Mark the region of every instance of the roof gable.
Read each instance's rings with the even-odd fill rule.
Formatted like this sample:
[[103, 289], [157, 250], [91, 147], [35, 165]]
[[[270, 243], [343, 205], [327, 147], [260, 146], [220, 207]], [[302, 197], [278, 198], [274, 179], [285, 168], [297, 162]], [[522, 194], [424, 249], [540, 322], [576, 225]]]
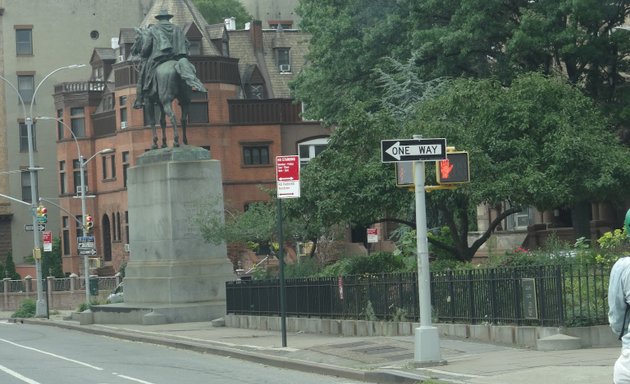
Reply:
[[114, 49], [110, 48], [95, 48], [89, 61], [92, 66], [94, 63], [111, 62], [115, 62], [116, 58]]

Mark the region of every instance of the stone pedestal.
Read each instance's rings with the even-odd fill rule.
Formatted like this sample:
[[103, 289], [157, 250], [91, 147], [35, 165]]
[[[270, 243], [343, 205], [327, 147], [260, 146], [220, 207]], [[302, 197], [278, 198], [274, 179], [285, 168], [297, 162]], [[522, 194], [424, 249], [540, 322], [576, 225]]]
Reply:
[[130, 259], [125, 272], [124, 303], [113, 305], [99, 315], [97, 307], [95, 314], [95, 322], [107, 322], [105, 313], [110, 313], [118, 308], [132, 323], [141, 318], [144, 324], [165, 323], [187, 321], [208, 321], [225, 315], [225, 281], [234, 279], [232, 266], [228, 259], [225, 244], [213, 245], [204, 241], [195, 220], [202, 211], [209, 210], [212, 214], [223, 215], [222, 177], [219, 161], [210, 159], [208, 151], [197, 147], [185, 146], [180, 148], [153, 150], [140, 156], [136, 166], [129, 169], [128, 180], [128, 202], [130, 241]]

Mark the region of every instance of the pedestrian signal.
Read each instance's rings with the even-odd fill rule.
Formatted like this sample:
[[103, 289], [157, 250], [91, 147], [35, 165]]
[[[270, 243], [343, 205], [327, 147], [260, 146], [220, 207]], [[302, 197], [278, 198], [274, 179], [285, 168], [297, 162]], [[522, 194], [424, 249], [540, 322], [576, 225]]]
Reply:
[[85, 219], [85, 227], [86, 231], [90, 232], [93, 228], [94, 224], [92, 216], [88, 215], [87, 215]]
[[37, 222], [40, 223], [47, 223], [47, 208], [44, 206], [40, 204], [37, 208]]
[[461, 152], [447, 152], [447, 159], [438, 161], [436, 165], [436, 176], [438, 184], [455, 184], [468, 183], [470, 180], [470, 173], [468, 152], [463, 151]]

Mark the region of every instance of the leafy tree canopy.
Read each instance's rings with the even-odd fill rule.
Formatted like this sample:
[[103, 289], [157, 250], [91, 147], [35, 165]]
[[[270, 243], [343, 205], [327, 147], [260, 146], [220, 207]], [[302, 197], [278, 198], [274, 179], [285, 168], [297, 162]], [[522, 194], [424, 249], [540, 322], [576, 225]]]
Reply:
[[237, 25], [237, 28], [242, 28], [246, 22], [252, 21], [252, 17], [238, 0], [193, 0], [193, 2], [205, 19], [210, 24], [216, 24], [223, 23], [226, 18], [235, 17]]
[[362, 101], [376, 109], [383, 90], [377, 85], [375, 72], [387, 67], [388, 57], [403, 63], [412, 58], [418, 76], [425, 81], [443, 77], [498, 78], [505, 86], [519, 74], [532, 71], [548, 74], [560, 73], [596, 100], [615, 118], [615, 126], [629, 126], [628, 90], [621, 74], [628, 72], [628, 61], [623, 59], [630, 53], [630, 31], [619, 30], [630, 10], [630, 2], [608, 3], [588, 0], [508, 1], [486, 0], [400, 0], [395, 2], [383, 0], [302, 0], [297, 11], [302, 17], [302, 28], [312, 34], [308, 67], [293, 84], [298, 98], [306, 102], [312, 116], [338, 123], [355, 102]]
[[[333, 134], [328, 148], [308, 164], [303, 173], [303, 196], [295, 203], [302, 207], [302, 214], [318, 217], [312, 221], [331, 226], [336, 223], [367, 224], [386, 219], [410, 223], [413, 216], [413, 195], [396, 187], [393, 168], [380, 162], [380, 140], [421, 134], [425, 137], [447, 137], [448, 145], [470, 152], [471, 183], [453, 191], [438, 191], [428, 194], [428, 204], [438, 212], [440, 219], [448, 226], [453, 246], [446, 245], [437, 239], [429, 239], [434, 244], [440, 244], [460, 260], [470, 260], [500, 221], [496, 220], [486, 233], [469, 247], [467, 237], [475, 207], [482, 203], [495, 204], [508, 201], [515, 208], [505, 211], [501, 219], [527, 205], [545, 209], [576, 204], [586, 201], [603, 201], [621, 196], [630, 179], [630, 165], [626, 160], [628, 151], [615, 136], [606, 130], [607, 122], [593, 102], [573, 86], [556, 77], [549, 78], [536, 74], [518, 76], [510, 87], [503, 86], [500, 81], [458, 79], [440, 85], [433, 98], [415, 102], [417, 111], [409, 121], [398, 121], [386, 112], [369, 113], [358, 104]], [[428, 185], [433, 178], [432, 166], [427, 166]]]
[[630, 178], [630, 167], [627, 162], [628, 150], [620, 144], [618, 138], [606, 130], [607, 122], [593, 102], [574, 87], [556, 77], [548, 78], [538, 74], [520, 75], [508, 88], [493, 80], [455, 80], [443, 95], [420, 105], [416, 119], [407, 129], [407, 133], [417, 132], [419, 126], [425, 136], [447, 137], [449, 146], [471, 151], [471, 198], [475, 204], [482, 203], [496, 204], [506, 200], [517, 205], [533, 205], [542, 210], [562, 206], [567, 206], [584, 201], [603, 201], [622, 196]]

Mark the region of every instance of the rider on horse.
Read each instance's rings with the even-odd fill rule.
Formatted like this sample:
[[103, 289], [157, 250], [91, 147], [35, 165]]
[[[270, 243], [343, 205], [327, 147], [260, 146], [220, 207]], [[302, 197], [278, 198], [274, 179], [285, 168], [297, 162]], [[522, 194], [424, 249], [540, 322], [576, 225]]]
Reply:
[[[137, 98], [132, 108], [139, 109], [143, 108], [143, 100], [145, 95], [151, 94], [155, 85], [155, 72], [158, 65], [167, 61], [172, 60], [176, 61], [187, 56], [188, 50], [188, 42], [182, 29], [178, 26], [171, 23], [170, 19], [174, 16], [164, 9], [155, 17], [158, 21], [158, 23], [149, 27], [147, 31], [144, 31], [144, 38], [149, 40], [140, 47], [135, 48], [139, 50], [138, 54], [142, 57], [144, 64], [139, 75], [137, 86]], [[182, 76], [186, 82], [193, 87], [197, 88], [200, 83], [193, 72], [192, 76], [197, 84], [190, 84], [189, 81]]]

